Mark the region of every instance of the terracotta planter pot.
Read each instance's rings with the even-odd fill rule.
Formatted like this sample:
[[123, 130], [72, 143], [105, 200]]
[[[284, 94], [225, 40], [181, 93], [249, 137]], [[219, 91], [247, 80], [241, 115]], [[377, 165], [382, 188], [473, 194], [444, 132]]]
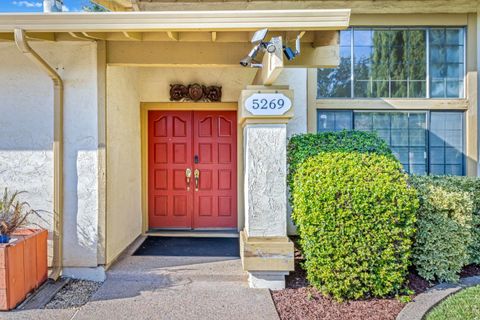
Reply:
[[7, 244], [0, 244], [0, 310], [10, 310], [14, 308], [26, 298], [27, 294], [39, 287], [47, 278], [48, 267], [47, 264], [47, 243], [48, 233], [46, 230], [34, 229], [22, 229], [15, 232], [11, 237], [13, 241]]

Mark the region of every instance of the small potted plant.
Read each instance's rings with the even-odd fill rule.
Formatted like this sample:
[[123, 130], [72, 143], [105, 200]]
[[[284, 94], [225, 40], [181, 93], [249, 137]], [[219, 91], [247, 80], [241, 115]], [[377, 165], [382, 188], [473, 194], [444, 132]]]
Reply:
[[18, 199], [21, 192], [15, 192], [11, 193], [5, 188], [3, 196], [0, 200], [0, 310], [9, 310], [15, 307], [26, 298], [28, 294], [40, 286], [47, 278], [48, 267], [47, 266], [47, 243], [48, 233], [45, 229], [29, 228], [32, 223], [28, 221], [30, 216], [34, 215], [38, 215], [38, 212], [30, 208], [27, 202], [22, 202]]

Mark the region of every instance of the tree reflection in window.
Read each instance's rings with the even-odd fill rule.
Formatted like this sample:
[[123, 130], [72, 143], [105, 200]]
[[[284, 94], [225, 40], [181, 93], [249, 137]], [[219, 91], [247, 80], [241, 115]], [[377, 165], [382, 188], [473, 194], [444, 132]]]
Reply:
[[[317, 93], [317, 98], [425, 98], [429, 97], [438, 98], [463, 98], [464, 54], [464, 32], [462, 28], [352, 28], [340, 32], [340, 65], [336, 68], [324, 68], [318, 70]], [[427, 92], [427, 63], [430, 65], [430, 92]], [[430, 49], [429, 61], [427, 62], [427, 45]], [[430, 40], [426, 41], [428, 31]]]

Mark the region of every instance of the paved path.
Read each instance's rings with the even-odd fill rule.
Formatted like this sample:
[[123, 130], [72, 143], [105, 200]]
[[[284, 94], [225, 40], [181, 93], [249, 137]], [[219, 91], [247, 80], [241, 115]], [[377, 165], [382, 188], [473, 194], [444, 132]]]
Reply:
[[147, 257], [125, 256], [111, 268], [103, 285], [86, 305], [78, 309], [64, 310], [34, 310], [5, 313], [0, 313], [0, 319], [53, 319], [58, 320], [69, 319], [80, 320], [167, 319], [171, 320], [178, 319], [206, 319], [210, 320], [221, 319], [249, 319], [276, 320], [278, 317], [268, 289], [248, 289], [245, 275], [242, 271], [240, 259], [227, 260], [218, 258], [180, 257]]

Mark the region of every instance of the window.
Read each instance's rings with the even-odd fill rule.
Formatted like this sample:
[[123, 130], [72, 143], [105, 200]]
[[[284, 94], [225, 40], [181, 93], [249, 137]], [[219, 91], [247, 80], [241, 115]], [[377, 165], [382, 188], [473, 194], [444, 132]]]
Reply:
[[464, 126], [463, 113], [457, 112], [432, 112], [430, 118], [430, 129], [429, 133], [430, 147], [430, 173], [435, 174], [462, 175], [464, 170], [463, 168], [464, 156], [463, 158], [464, 142], [463, 136]]
[[351, 28], [340, 32], [340, 62], [339, 67], [318, 69], [317, 78], [317, 98], [463, 98], [463, 80], [465, 72], [464, 63], [464, 28]]
[[323, 111], [320, 115], [319, 113], [317, 124], [318, 132], [339, 131], [346, 129], [352, 129], [352, 121], [353, 117], [352, 115], [352, 111]]
[[345, 129], [349, 130], [353, 129], [358, 130], [375, 132], [386, 141], [407, 172], [414, 174], [457, 175], [464, 175], [464, 139], [463, 112], [438, 112], [416, 111], [412, 112], [382, 111], [318, 110], [317, 114], [318, 132], [337, 131]]
[[464, 60], [464, 29], [436, 28], [429, 30], [430, 65], [430, 96], [434, 98], [457, 98], [463, 96]]

